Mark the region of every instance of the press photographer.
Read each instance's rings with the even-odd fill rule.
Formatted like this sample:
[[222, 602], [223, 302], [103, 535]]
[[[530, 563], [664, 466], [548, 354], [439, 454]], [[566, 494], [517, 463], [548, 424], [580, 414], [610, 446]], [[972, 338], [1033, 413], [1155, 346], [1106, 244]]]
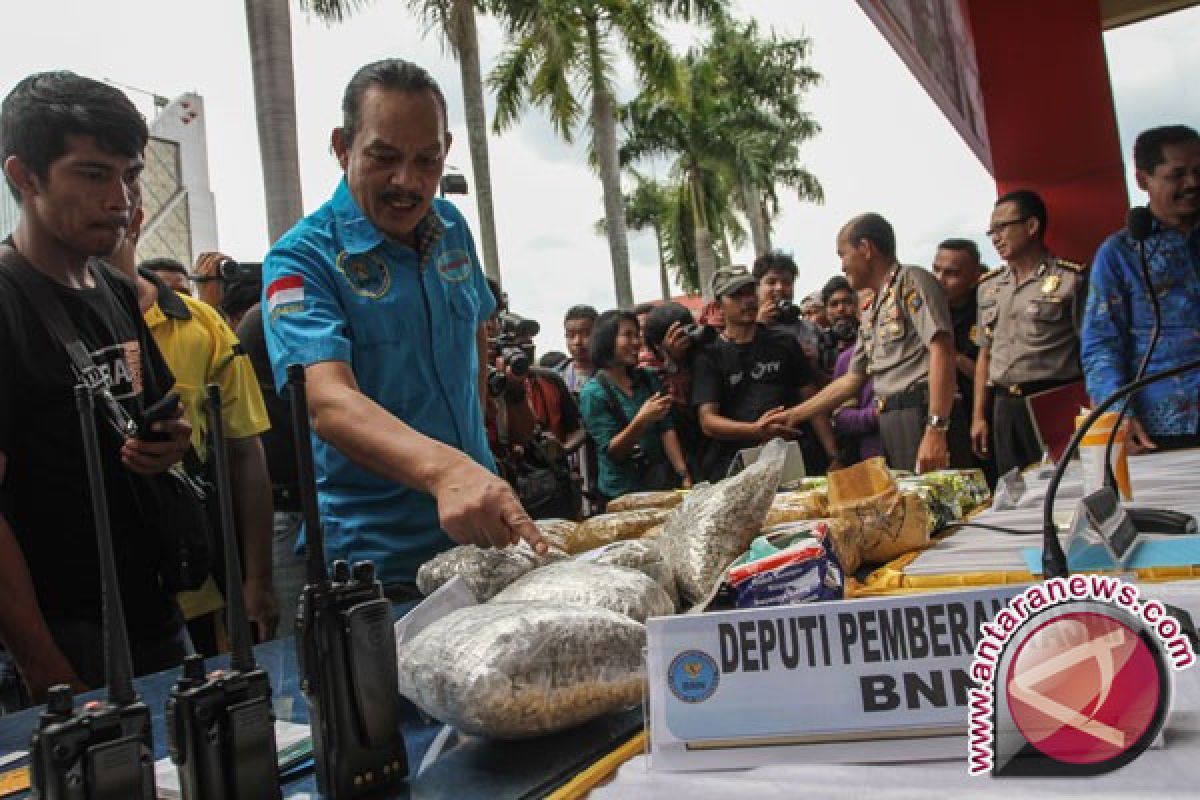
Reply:
[[580, 516], [581, 492], [568, 464], [567, 455], [581, 447], [585, 437], [577, 408], [562, 378], [554, 371], [534, 366], [535, 350], [532, 339], [541, 331], [538, 322], [500, 311], [489, 324], [488, 422], [494, 452], [502, 474], [514, 488], [524, 508], [534, 519], [557, 517], [572, 519]]

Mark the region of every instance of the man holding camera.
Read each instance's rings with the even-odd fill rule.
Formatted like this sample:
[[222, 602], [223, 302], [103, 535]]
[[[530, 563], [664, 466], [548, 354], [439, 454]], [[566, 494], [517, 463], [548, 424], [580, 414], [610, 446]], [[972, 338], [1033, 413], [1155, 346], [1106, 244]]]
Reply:
[[[703, 478], [712, 481], [724, 479], [738, 450], [757, 446], [775, 437], [796, 438], [801, 433], [786, 421], [789, 413], [800, 400], [816, 393], [814, 370], [792, 335], [759, 324], [758, 291], [754, 277], [742, 266], [718, 268], [711, 285], [726, 322], [721, 336], [696, 357], [692, 397], [703, 433], [714, 440], [705, 451]], [[836, 446], [827, 412], [811, 419], [819, 445], [818, 458], [836, 468]], [[810, 466], [815, 459], [811, 451], [805, 451], [805, 460]]]
[[[758, 324], [785, 332], [796, 340], [811, 365], [820, 370], [820, 330], [802, 314], [801, 308], [793, 302], [795, 281], [798, 274], [798, 268], [791, 257], [781, 252], [771, 252], [756, 259], [751, 272], [757, 284]], [[827, 371], [818, 378], [827, 378]]]
[[331, 200], [278, 241], [264, 262], [264, 316], [266, 337], [278, 386], [283, 386], [288, 364], [306, 364], [321, 509], [326, 525], [327, 558], [372, 559], [390, 597], [398, 601], [416, 597], [414, 578], [419, 565], [456, 542], [500, 547], [523, 539], [543, 551], [547, 546], [510, 487], [496, 475], [482, 417], [486, 388], [486, 322], [495, 307], [464, 218], [453, 205], [436, 197], [450, 141], [444, 95], [426, 70], [397, 58], [363, 66], [348, 83], [343, 100], [344, 124], [332, 132], [332, 147], [346, 175]]
[[671, 398], [676, 432], [691, 475], [703, 475], [703, 458], [707, 440], [701, 429], [695, 409], [691, 402], [694, 364], [699, 352], [716, 340], [718, 335], [715, 328], [697, 325], [691, 312], [681, 304], [669, 302], [657, 307], [647, 316], [642, 335], [647, 347], [651, 348], [664, 365], [661, 375], [662, 385]]
[[[102, 260], [124, 239], [140, 201], [140, 178], [148, 133], [144, 119], [119, 89], [66, 72], [39, 73], [22, 80], [5, 100], [0, 115], [0, 158], [9, 187], [20, 200], [20, 218], [11, 238], [0, 245], [0, 481], [0, 679], [0, 711], [42, 701], [48, 688], [61, 682], [80, 692], [104, 683], [99, 559], [82, 437], [73, 392], [79, 382], [106, 388], [123, 413], [139, 423], [136, 435], [118, 434], [99, 408], [101, 452], [116, 565], [135, 672], [140, 675], [177, 666], [188, 649], [179, 611], [162, 584], [153, 523], [138, 500], [145, 476], [155, 476], [181, 460], [192, 431], [182, 411], [147, 427], [144, 411], [170, 392], [174, 381], [141, 316], [135, 288]], [[50, 304], [58, 305], [88, 354], [76, 368], [46, 322]]]

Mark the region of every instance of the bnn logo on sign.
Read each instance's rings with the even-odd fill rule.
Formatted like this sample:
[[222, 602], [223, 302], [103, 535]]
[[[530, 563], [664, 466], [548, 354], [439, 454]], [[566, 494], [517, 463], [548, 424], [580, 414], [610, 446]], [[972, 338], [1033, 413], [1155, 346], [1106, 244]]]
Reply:
[[1076, 576], [1031, 587], [1013, 600], [981, 632], [971, 672], [979, 687], [971, 690], [969, 768], [972, 774], [1081, 776], [1101, 774], [1125, 766], [1144, 752], [1161, 733], [1170, 705], [1170, 669], [1183, 669], [1195, 663], [1195, 654], [1178, 621], [1157, 601], [1140, 601], [1137, 588], [1105, 576]]

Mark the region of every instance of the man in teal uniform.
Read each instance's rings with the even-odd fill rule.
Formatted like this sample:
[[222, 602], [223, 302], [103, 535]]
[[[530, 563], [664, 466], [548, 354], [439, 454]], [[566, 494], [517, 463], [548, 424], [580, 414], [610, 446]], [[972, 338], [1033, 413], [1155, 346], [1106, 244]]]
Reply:
[[321, 513], [326, 533], [326, 559], [372, 559], [392, 599], [407, 600], [419, 565], [455, 542], [499, 547], [524, 539], [542, 550], [546, 546], [507, 484], [495, 475], [483, 421], [485, 322], [495, 309], [465, 220], [452, 204], [435, 198], [450, 141], [444, 96], [432, 78], [419, 66], [394, 58], [365, 66], [351, 79], [343, 99], [343, 126], [334, 130], [331, 143], [345, 174], [331, 200], [284, 235], [264, 260], [264, 328], [277, 388], [283, 388], [288, 364], [305, 364]]

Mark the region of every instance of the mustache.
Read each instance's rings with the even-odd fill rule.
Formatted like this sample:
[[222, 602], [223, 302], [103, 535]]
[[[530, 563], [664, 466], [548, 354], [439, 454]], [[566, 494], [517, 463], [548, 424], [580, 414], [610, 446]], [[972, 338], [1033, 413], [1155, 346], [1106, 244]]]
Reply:
[[401, 189], [386, 189], [380, 196], [381, 200], [388, 203], [397, 202], [406, 202], [416, 204], [421, 203], [425, 198], [419, 193]]

